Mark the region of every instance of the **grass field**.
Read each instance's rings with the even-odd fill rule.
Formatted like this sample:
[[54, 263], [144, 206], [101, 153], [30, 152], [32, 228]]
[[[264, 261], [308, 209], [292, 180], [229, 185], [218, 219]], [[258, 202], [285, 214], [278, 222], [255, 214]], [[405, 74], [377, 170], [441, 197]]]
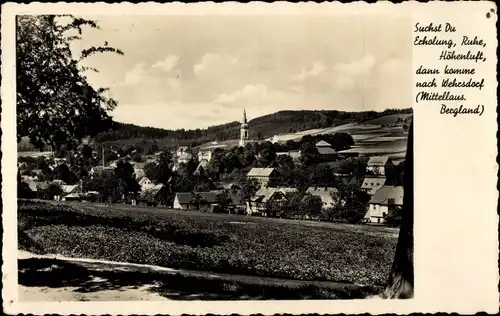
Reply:
[[100, 259], [233, 274], [304, 280], [320, 280], [372, 286], [382, 285], [386, 282], [394, 254], [398, 231], [392, 228], [368, 226], [356, 226], [317, 222], [313, 222], [179, 211], [126, 205], [114, 206], [80, 203], [71, 205], [20, 200], [18, 210], [19, 249], [37, 253], [50, 253], [73, 257]]

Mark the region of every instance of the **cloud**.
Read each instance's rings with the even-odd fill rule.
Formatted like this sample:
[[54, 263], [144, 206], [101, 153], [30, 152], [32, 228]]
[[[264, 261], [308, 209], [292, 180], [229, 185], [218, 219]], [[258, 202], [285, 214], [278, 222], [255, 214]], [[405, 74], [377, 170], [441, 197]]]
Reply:
[[373, 55], [368, 55], [360, 59], [345, 63], [337, 63], [333, 68], [335, 78], [334, 82], [337, 89], [344, 90], [353, 90], [361, 81], [362, 77], [370, 75], [374, 68], [376, 64], [376, 60]]
[[165, 59], [157, 61], [152, 67], [157, 68], [159, 68], [167, 72], [170, 72], [176, 68], [179, 62], [179, 56], [171, 55], [165, 58]]
[[125, 73], [125, 77], [124, 84], [127, 85], [134, 85], [140, 83], [147, 74], [146, 65], [144, 62], [139, 62], [130, 70]]
[[193, 72], [197, 75], [201, 74], [204, 72], [206, 72], [209, 68], [217, 63], [221, 60], [221, 56], [217, 54], [209, 53], [205, 53], [202, 57], [200, 62], [199, 63], [194, 65], [193, 70]]
[[238, 90], [234, 91], [230, 93], [224, 93], [219, 95], [213, 103], [229, 106], [235, 105], [239, 106], [250, 105], [257, 105], [262, 102], [262, 100], [266, 98], [268, 91], [267, 86], [260, 84], [255, 85], [249, 84]]
[[301, 82], [310, 77], [315, 77], [324, 72], [327, 68], [325, 65], [319, 62], [315, 62], [309, 70], [302, 69], [302, 71], [298, 74], [292, 77], [293, 82], [294, 81]]

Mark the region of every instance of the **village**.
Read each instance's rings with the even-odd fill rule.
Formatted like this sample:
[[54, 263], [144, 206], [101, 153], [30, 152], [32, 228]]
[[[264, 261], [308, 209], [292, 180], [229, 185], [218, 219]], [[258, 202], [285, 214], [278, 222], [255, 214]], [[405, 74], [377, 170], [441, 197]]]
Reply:
[[[339, 222], [397, 225], [403, 198], [402, 177], [403, 160], [387, 155], [361, 155], [352, 151], [353, 139], [348, 133], [310, 136], [306, 134], [298, 141], [290, 140], [282, 141], [278, 135], [262, 141], [251, 140], [248, 121], [244, 111], [240, 132], [240, 140], [214, 141], [195, 148], [184, 146], [151, 154], [139, 153], [133, 147], [116, 149], [102, 147], [101, 151], [93, 149], [86, 142], [76, 149], [57, 153], [46, 152], [20, 156], [18, 164], [20, 184], [18, 194], [20, 198], [30, 198], [70, 202], [116, 203], [153, 206], [181, 210], [301, 219], [321, 220]], [[323, 139], [331, 139], [333, 145]]]

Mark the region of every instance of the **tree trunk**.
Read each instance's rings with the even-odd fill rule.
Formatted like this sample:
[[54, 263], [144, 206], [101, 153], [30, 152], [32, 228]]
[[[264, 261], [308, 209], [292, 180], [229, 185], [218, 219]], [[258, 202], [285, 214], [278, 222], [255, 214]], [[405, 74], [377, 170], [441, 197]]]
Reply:
[[414, 290], [414, 277], [413, 254], [413, 232], [414, 210], [414, 187], [413, 182], [414, 178], [413, 161], [413, 119], [409, 129], [407, 152], [406, 155], [406, 160], [404, 168], [404, 193], [401, 224], [399, 236], [393, 265], [390, 274], [387, 287], [382, 295], [383, 298], [394, 299], [404, 299], [413, 298]]

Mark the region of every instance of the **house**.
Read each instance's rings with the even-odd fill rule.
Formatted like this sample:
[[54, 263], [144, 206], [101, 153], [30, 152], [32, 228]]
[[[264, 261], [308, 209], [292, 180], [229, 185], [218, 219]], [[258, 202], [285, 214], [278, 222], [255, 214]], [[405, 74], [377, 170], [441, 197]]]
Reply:
[[201, 160], [198, 165], [194, 172], [195, 176], [196, 175], [200, 174], [201, 170], [206, 170], [206, 169], [208, 165], [208, 161], [206, 160]]
[[261, 186], [262, 187], [266, 187], [271, 180], [275, 179], [276, 175], [277, 177], [277, 171], [273, 168], [253, 168], [248, 172], [247, 177], [247, 179], [255, 179]]
[[62, 195], [64, 196], [81, 191], [81, 186], [78, 184], [66, 185], [68, 184], [64, 184], [60, 186], [62, 191]]
[[134, 173], [136, 177], [136, 179], [140, 179], [144, 177], [145, 175], [144, 166], [145, 168], [146, 163], [133, 163]]
[[339, 193], [338, 189], [331, 187], [309, 187], [306, 192], [308, 194], [319, 197], [321, 199], [322, 203], [323, 204], [322, 209], [326, 209], [334, 207], [336, 205], [337, 199], [334, 197]]
[[290, 150], [292, 151], [284, 152], [277, 152], [276, 154], [277, 156], [286, 155], [291, 157], [294, 162], [299, 162], [300, 160], [301, 155], [301, 151], [299, 150]]
[[187, 152], [188, 152], [188, 146], [180, 146], [175, 153], [175, 156], [178, 157], [182, 156], [182, 154], [183, 154]]
[[145, 188], [150, 186], [153, 185], [152, 181], [148, 178], [144, 176], [143, 177], [139, 179], [138, 183], [141, 187], [142, 188], [144, 187]]
[[374, 194], [386, 184], [386, 178], [384, 177], [372, 177], [368, 176], [370, 177], [365, 177], [361, 186], [361, 189], [365, 191], [370, 195]]
[[62, 201], [82, 201], [84, 198], [84, 194], [79, 192], [74, 192], [76, 193], [71, 193], [62, 197]]
[[61, 187], [61, 186], [66, 185], [67, 185], [63, 180], [55, 179], [49, 184], [52, 185], [57, 185]]
[[177, 163], [180, 164], [187, 164], [192, 158], [192, 154], [188, 152], [185, 152], [179, 156], [177, 160]]
[[[182, 192], [176, 193], [174, 200], [173, 207], [175, 209], [189, 210], [206, 211], [211, 211], [216, 204], [217, 195], [223, 191], [217, 190], [206, 192], [196, 192], [192, 193], [188, 192]], [[195, 199], [197, 194], [199, 196], [198, 205]]]
[[403, 195], [404, 191], [402, 186], [384, 186], [376, 192], [371, 198], [369, 204], [369, 208], [365, 216], [365, 220], [369, 223], [384, 223], [386, 216], [391, 214], [393, 215], [397, 213], [401, 208], [403, 204]]
[[205, 160], [208, 162], [211, 160], [213, 152], [213, 149], [209, 148], [203, 148], [199, 150], [197, 155], [198, 157], [198, 161], [200, 162]]
[[22, 180], [21, 182], [26, 184], [31, 192], [31, 194], [28, 193], [30, 197], [34, 197], [39, 198], [43, 195], [43, 191], [48, 187], [48, 183], [44, 182], [41, 182], [30, 179], [26, 180]]
[[378, 176], [384, 176], [387, 174], [387, 170], [393, 167], [394, 166], [392, 161], [390, 157], [388, 156], [372, 156], [374, 157], [370, 157], [367, 163], [367, 167], [366, 172], [371, 175]]
[[90, 173], [92, 176], [97, 175], [103, 173], [114, 172], [114, 169], [116, 168], [109, 166], [106, 167], [102, 166], [96, 166], [91, 168]]
[[159, 204], [163, 204], [164, 200], [163, 199], [165, 191], [168, 188], [162, 184], [150, 184], [148, 185], [141, 186], [141, 192], [138, 197], [137, 200], [138, 200], [140, 204], [141, 202], [146, 204], [155, 206]]
[[337, 154], [336, 152], [328, 142], [321, 140], [323, 141], [320, 141], [315, 145], [317, 149], [320, 156], [320, 160], [323, 161], [333, 161], [337, 159]]
[[265, 187], [261, 187], [247, 203], [246, 212], [248, 215], [255, 214], [263, 214], [265, 211], [265, 207], [267, 202], [271, 201], [279, 203], [287, 200], [287, 194], [293, 193], [297, 193], [299, 191], [294, 188], [288, 188], [284, 187], [278, 188]]

